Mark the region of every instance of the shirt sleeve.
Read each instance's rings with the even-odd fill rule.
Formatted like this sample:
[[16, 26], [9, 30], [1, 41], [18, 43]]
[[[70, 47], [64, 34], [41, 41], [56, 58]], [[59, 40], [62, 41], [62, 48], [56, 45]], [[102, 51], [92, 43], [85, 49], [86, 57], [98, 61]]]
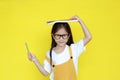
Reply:
[[[44, 61], [44, 65], [43, 66], [45, 70], [49, 73], [51, 72], [51, 66], [48, 60], [46, 58]], [[48, 55], [49, 57], [49, 52], [48, 50], [46, 57], [49, 58]]]
[[48, 61], [45, 59], [44, 62], [44, 68], [49, 74], [51, 71], [51, 67]]
[[73, 49], [73, 53], [77, 56], [75, 57], [79, 57], [81, 54], [86, 48], [86, 46], [84, 46], [84, 42], [82, 38], [81, 40], [76, 43], [71, 45]]

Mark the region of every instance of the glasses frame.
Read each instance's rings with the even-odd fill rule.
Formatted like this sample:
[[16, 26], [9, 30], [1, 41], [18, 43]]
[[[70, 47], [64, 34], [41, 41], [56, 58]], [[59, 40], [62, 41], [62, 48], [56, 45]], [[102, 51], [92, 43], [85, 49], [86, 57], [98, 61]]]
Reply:
[[53, 34], [54, 39], [58, 40], [61, 39], [62, 36], [62, 39], [68, 39], [70, 35], [71, 34]]

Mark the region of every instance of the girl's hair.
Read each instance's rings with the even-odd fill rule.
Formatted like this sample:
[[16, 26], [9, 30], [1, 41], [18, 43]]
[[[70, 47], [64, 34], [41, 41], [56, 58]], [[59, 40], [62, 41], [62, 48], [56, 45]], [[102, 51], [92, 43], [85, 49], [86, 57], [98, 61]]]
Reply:
[[52, 40], [50, 51], [50, 63], [52, 66], [52, 50], [55, 46], [56, 47], [57, 44], [56, 43], [52, 35], [54, 35], [59, 29], [64, 28], [66, 31], [70, 36], [66, 44], [69, 46], [73, 43], [74, 43], [71, 30], [69, 24], [65, 22], [58, 22], [54, 24], [52, 28], [51, 34]]

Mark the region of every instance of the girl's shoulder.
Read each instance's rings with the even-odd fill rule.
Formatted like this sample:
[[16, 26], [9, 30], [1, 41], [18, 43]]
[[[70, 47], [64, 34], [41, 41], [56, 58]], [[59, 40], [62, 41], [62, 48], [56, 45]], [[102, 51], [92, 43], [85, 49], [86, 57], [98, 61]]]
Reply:
[[81, 40], [80, 40], [77, 42], [73, 44], [71, 44], [71, 47], [74, 54], [78, 57], [86, 48], [84, 45], [84, 42], [82, 38]]
[[46, 57], [50, 59], [50, 51], [49, 49], [46, 53]]
[[84, 43], [83, 39], [79, 40], [78, 42], [71, 44], [71, 47], [76, 49], [77, 48], [85, 47], [84, 44]]

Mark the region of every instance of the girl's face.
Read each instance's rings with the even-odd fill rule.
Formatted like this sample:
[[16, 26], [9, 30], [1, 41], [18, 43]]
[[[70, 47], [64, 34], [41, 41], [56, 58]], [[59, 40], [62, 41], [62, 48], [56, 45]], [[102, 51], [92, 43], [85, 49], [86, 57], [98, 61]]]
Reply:
[[58, 46], [62, 47], [65, 46], [69, 38], [69, 35], [63, 27], [61, 28], [54, 34], [53, 33], [53, 37], [55, 41], [57, 43], [57, 47]]

